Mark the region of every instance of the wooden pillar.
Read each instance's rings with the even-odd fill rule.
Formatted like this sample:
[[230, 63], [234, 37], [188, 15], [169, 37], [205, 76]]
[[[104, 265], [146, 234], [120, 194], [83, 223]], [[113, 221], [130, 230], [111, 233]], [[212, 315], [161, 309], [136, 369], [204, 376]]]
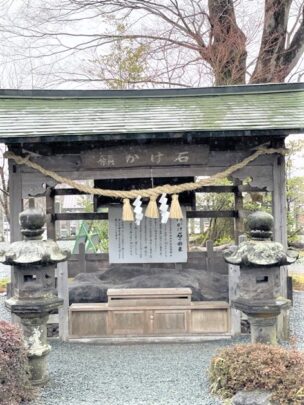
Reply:
[[[287, 249], [287, 213], [286, 190], [285, 158], [284, 156], [280, 155], [274, 159], [273, 168], [273, 182], [272, 205], [272, 213], [274, 217], [274, 229], [273, 240], [282, 243], [285, 249]], [[277, 334], [280, 339], [287, 339], [289, 335], [289, 311], [284, 309], [278, 318], [277, 327]], [[281, 295], [287, 299], [287, 283], [288, 271], [287, 267], [281, 267], [280, 275], [281, 279]]]
[[80, 243], [79, 246], [79, 264], [81, 271], [81, 272], [86, 273], [86, 260], [85, 243]]
[[59, 326], [59, 338], [63, 341], [67, 341], [69, 334], [69, 301], [68, 278], [68, 262], [66, 261], [64, 262], [58, 263], [57, 268], [57, 281], [58, 297], [63, 299], [63, 305], [59, 308], [58, 312]]
[[20, 167], [9, 160], [9, 192], [10, 196], [9, 200], [10, 214], [10, 242], [19, 241], [23, 238], [20, 231], [19, 216], [20, 212], [23, 210], [22, 191], [22, 180], [21, 176]]
[[274, 159], [273, 168], [273, 182], [272, 205], [272, 211], [274, 218], [274, 240], [278, 242], [282, 243], [285, 249], [287, 248], [287, 219], [286, 186], [285, 163], [285, 156], [279, 155]]
[[55, 196], [53, 192], [53, 187], [52, 189], [51, 187], [47, 189], [46, 194], [46, 204], [47, 224], [47, 238], [50, 239], [56, 240], [56, 231], [54, 218], [55, 210]]
[[234, 226], [235, 242], [238, 243], [238, 240], [240, 236], [244, 234], [244, 220], [240, 215], [242, 212], [244, 206], [243, 203], [243, 196], [241, 190], [240, 192], [238, 186], [242, 185], [242, 181], [238, 180], [240, 179], [235, 179], [234, 178], [233, 183], [235, 187], [234, 196], [234, 208], [238, 213], [239, 215], [235, 218], [234, 222]]
[[206, 245], [206, 268], [209, 276], [214, 270], [214, 250], [213, 241], [211, 240], [207, 240]]
[[[228, 277], [229, 289], [229, 302], [230, 306], [234, 299], [238, 298], [239, 294], [240, 267], [233, 265], [229, 264], [228, 267], [229, 273]], [[240, 311], [232, 307], [230, 309], [230, 327], [232, 336], [239, 335], [241, 334], [241, 319], [242, 315], [241, 311]], [[240, 235], [238, 239], [238, 243], [242, 242], [246, 239], [245, 235]]]
[[[23, 211], [22, 188], [22, 179], [21, 174], [20, 167], [9, 160], [9, 201], [10, 223], [10, 242], [21, 241], [22, 239], [22, 235], [20, 230], [19, 219], [19, 214]], [[11, 282], [10, 295], [13, 296], [14, 294], [13, 286], [14, 284], [14, 272], [11, 266]], [[19, 322], [19, 318], [15, 314], [11, 314], [12, 320], [13, 323], [18, 324]]]

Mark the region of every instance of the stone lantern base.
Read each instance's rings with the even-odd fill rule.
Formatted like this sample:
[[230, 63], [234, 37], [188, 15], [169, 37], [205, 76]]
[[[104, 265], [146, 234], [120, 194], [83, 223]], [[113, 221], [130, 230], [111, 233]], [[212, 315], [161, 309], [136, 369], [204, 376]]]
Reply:
[[62, 300], [54, 296], [44, 300], [33, 300], [30, 302], [17, 299], [13, 297], [7, 300], [5, 304], [8, 309], [19, 317], [24, 336], [29, 362], [31, 377], [31, 383], [35, 386], [45, 386], [49, 379], [47, 364], [47, 356], [51, 349], [47, 342], [47, 324], [49, 313], [62, 304]]
[[275, 344], [277, 343], [277, 316], [264, 317], [261, 313], [260, 316], [248, 316], [248, 320], [250, 324], [251, 330], [251, 339], [252, 343], [256, 343]]
[[31, 381], [34, 386], [42, 386], [46, 384], [49, 379], [46, 356], [47, 356], [51, 349], [47, 342], [47, 328], [46, 326], [49, 315], [47, 314], [35, 316], [22, 315], [20, 318], [25, 340], [29, 362], [31, 375]]
[[239, 298], [232, 302], [232, 305], [237, 309], [245, 313], [248, 317], [251, 329], [251, 343], [277, 344], [277, 318], [282, 309], [287, 309], [290, 305], [290, 301], [284, 298], [276, 300], [256, 302], [252, 300]]

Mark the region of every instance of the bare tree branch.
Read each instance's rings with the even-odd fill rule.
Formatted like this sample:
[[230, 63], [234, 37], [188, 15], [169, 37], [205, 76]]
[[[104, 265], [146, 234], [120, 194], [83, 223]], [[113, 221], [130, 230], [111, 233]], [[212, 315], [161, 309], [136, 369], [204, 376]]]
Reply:
[[[187, 86], [195, 81], [199, 84], [205, 81], [212, 70], [214, 85], [244, 83], [251, 73], [250, 83], [283, 81], [292, 74], [301, 59], [304, 49], [303, 0], [265, 0], [264, 19], [257, 17], [254, 24], [249, 21], [244, 24], [245, 14], [240, 17], [240, 3], [245, 4], [247, 0], [95, 0], [43, 0], [37, 2], [28, 2], [22, 7], [18, 19], [13, 12], [12, 17], [4, 19], [0, 31], [12, 42], [21, 38], [30, 42], [33, 60], [43, 57], [58, 56], [58, 62], [79, 55], [83, 58], [92, 50], [98, 51], [99, 55], [106, 55], [113, 44], [123, 42], [149, 47], [149, 61], [146, 65], [147, 72], [146, 77], [152, 79], [151, 73], [161, 69], [159, 78], [153, 77], [154, 84], [172, 81]], [[197, 59], [201, 61], [201, 66], [196, 73], [196, 80], [193, 79], [193, 64], [188, 62]], [[126, 29], [119, 33], [111, 28], [117, 24], [125, 25]], [[255, 18], [254, 2], [248, 2], [251, 6], [252, 18]], [[22, 52], [14, 57], [22, 60]], [[167, 61], [160, 61], [166, 55]], [[172, 68], [168, 65], [172, 60]]]

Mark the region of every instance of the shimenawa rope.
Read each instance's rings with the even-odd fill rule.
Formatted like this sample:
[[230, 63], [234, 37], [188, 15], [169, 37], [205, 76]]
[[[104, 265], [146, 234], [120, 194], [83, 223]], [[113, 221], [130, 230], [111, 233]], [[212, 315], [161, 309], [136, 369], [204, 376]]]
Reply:
[[130, 190], [129, 191], [94, 188], [60, 175], [53, 171], [46, 169], [40, 165], [30, 160], [30, 156], [23, 157], [9, 151], [4, 154], [5, 158], [13, 160], [17, 165], [24, 165], [38, 171], [42, 174], [53, 179], [57, 182], [66, 184], [74, 188], [87, 194], [98, 195], [106, 197], [119, 198], [123, 199], [123, 220], [130, 221], [134, 221], [134, 214], [130, 203], [130, 199], [135, 199], [139, 196], [149, 199], [149, 203], [145, 212], [145, 216], [152, 218], [159, 218], [156, 199], [162, 194], [172, 194], [172, 200], [170, 214], [170, 219], [180, 219], [183, 217], [181, 208], [178, 199], [178, 194], [187, 191], [193, 191], [205, 185], [210, 185], [216, 180], [223, 179], [246, 166], [261, 155], [267, 155], [276, 153], [281, 154], [285, 154], [287, 149], [281, 148], [267, 148], [263, 146], [258, 148], [253, 154], [247, 157], [240, 162], [229, 167], [223, 171], [206, 178], [201, 179], [196, 182], [190, 182], [177, 185], [164, 185], [146, 189]]

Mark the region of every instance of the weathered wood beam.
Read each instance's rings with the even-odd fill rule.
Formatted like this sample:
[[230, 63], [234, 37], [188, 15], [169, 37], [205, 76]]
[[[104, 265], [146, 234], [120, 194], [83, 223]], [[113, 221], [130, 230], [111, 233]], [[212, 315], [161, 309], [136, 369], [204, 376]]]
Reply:
[[[200, 193], [235, 193], [236, 191], [245, 192], [266, 192], [268, 191], [263, 188], [256, 187], [252, 187], [249, 185], [245, 185], [237, 186], [230, 185], [226, 186], [204, 186], [196, 190], [195, 192]], [[52, 189], [51, 195], [55, 196], [76, 195], [86, 195], [86, 193], [78, 190], [70, 188], [62, 189], [58, 188], [60, 189]]]
[[[228, 166], [213, 166], [215, 167], [202, 166], [196, 165], [198, 166], [184, 167], [171, 167], [141, 168], [97, 170], [71, 171], [67, 172], [54, 169], [56, 173], [68, 178], [75, 180], [112, 179], [149, 178], [164, 177], [178, 177], [211, 176], [226, 169]], [[244, 171], [244, 178], [251, 177], [255, 179], [260, 179], [259, 184], [254, 184], [254, 186], [263, 188], [269, 185], [269, 183], [272, 178], [272, 161], [268, 161], [269, 165], [251, 166], [242, 169], [242, 174]], [[24, 198], [26, 198], [28, 192], [34, 195], [33, 191], [34, 185], [40, 186], [40, 193], [45, 192], [45, 190], [41, 185], [45, 183], [53, 185], [48, 178], [36, 172], [32, 171], [27, 173], [22, 173], [22, 178], [24, 194]]]
[[222, 211], [187, 211], [186, 216], [187, 214], [187, 218], [234, 218], [238, 216], [238, 212], [234, 210], [224, 210]]
[[[57, 213], [53, 215], [53, 220], [58, 221], [79, 220], [108, 220], [108, 213], [103, 213], [99, 212], [93, 213]], [[238, 212], [234, 210], [226, 210], [224, 211], [187, 211], [187, 218], [235, 218], [238, 216]]]
[[[138, 168], [147, 168], [155, 170], [167, 170], [173, 168], [183, 169], [190, 168], [213, 168], [222, 167], [226, 168], [244, 159], [255, 151], [246, 150], [206, 151], [204, 148], [203, 159], [199, 159], [199, 154], [193, 154], [193, 144], [191, 149], [181, 145], [176, 145], [171, 155], [170, 152], [170, 145], [165, 145], [153, 149], [149, 156], [147, 150], [143, 152], [136, 152], [136, 147], [129, 149], [133, 152], [122, 154], [121, 150], [115, 152], [115, 149], [110, 149], [104, 148], [104, 153], [99, 152], [95, 157], [91, 155], [84, 157], [81, 156], [80, 151], [74, 154], [67, 153], [50, 156], [39, 155], [35, 154], [31, 158], [32, 161], [47, 169], [56, 171], [56, 173], [61, 173], [75, 172], [74, 178], [77, 178], [78, 173], [85, 171], [92, 172], [96, 171], [103, 172], [124, 170], [133, 172], [132, 169], [138, 172]], [[270, 155], [259, 157], [250, 163], [250, 166], [268, 166], [272, 164]], [[22, 173], [31, 173], [36, 171], [24, 165], [23, 165], [21, 169]]]
[[[153, 140], [157, 141], [161, 139], [172, 140], [182, 139], [186, 140], [190, 137], [194, 139], [224, 138], [224, 140], [230, 137], [244, 137], [248, 138], [253, 137], [259, 137], [262, 139], [269, 136], [274, 137], [286, 137], [291, 134], [302, 133], [304, 132], [304, 128], [276, 129], [271, 129], [264, 128], [260, 129], [233, 130], [213, 131], [202, 131], [170, 132], [164, 132], [150, 133], [146, 132], [140, 133], [115, 134], [111, 133], [107, 134], [63, 135], [60, 132], [51, 136], [26, 136], [26, 142], [34, 144], [48, 143], [85, 142], [113, 142], [113, 140], [117, 141], [144, 140]], [[2, 141], [8, 145], [20, 144], [25, 142], [24, 136], [12, 137], [7, 137], [3, 136]]]

